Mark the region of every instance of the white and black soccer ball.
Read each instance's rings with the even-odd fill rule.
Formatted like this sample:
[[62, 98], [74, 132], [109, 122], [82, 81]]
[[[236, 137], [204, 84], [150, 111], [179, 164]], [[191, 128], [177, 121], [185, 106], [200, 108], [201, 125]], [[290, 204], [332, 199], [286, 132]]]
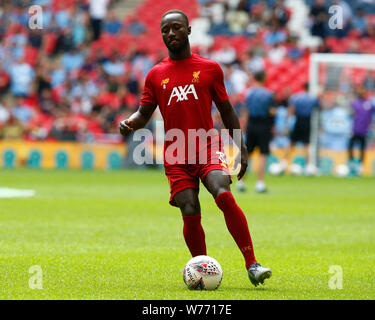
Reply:
[[214, 258], [204, 255], [200, 255], [195, 257], [188, 261], [184, 268], [183, 275], [183, 279], [188, 289], [193, 290], [216, 290], [220, 285], [222, 280], [223, 274], [222, 268], [218, 262]]

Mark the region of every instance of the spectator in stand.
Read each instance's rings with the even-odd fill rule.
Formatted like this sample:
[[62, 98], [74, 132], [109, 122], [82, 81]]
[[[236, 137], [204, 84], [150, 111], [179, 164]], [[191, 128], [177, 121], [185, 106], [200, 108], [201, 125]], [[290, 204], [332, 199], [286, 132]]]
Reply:
[[245, 70], [254, 74], [265, 70], [265, 65], [264, 58], [256, 53], [253, 49], [249, 50], [248, 50], [245, 56], [243, 65]]
[[365, 12], [363, 8], [358, 8], [356, 12], [356, 14], [353, 18], [352, 25], [354, 30], [358, 31], [361, 36], [362, 36], [365, 34], [367, 27], [368, 24], [367, 21], [365, 14]]
[[65, 81], [66, 77], [66, 71], [61, 65], [60, 60], [56, 60], [50, 64], [51, 84], [52, 88], [53, 88], [60, 85]]
[[249, 16], [249, 14], [243, 11], [239, 10], [231, 10], [227, 13], [226, 17], [226, 21], [227, 19], [229, 29], [232, 34], [245, 34], [246, 29], [250, 21]]
[[221, 64], [227, 64], [225, 65], [233, 64], [237, 59], [237, 55], [236, 50], [232, 47], [228, 41], [225, 41], [222, 46], [223, 47], [218, 50], [213, 52], [211, 58]]
[[82, 98], [86, 100], [91, 100], [93, 97], [98, 95], [99, 91], [97, 86], [95, 82], [89, 78], [89, 76], [85, 71], [81, 70], [76, 81], [75, 81], [72, 89], [70, 92], [70, 96], [74, 97], [78, 97]]
[[282, 28], [284, 28], [286, 25], [289, 19], [289, 12], [285, 6], [283, 0], [277, 0], [277, 1], [273, 9], [272, 10], [272, 15], [271, 19], [273, 23]]
[[274, 24], [270, 30], [265, 34], [264, 39], [265, 43], [272, 46], [277, 44], [282, 43], [286, 41], [288, 36], [286, 32], [275, 24]]
[[136, 36], [141, 34], [145, 32], [146, 30], [146, 28], [144, 24], [140, 22], [136, 15], [135, 14], [129, 17], [126, 25], [126, 29], [127, 29], [129, 33]]
[[326, 7], [325, 0], [316, 0], [316, 2], [311, 6], [310, 11], [310, 17], [312, 25], [311, 27], [311, 31], [312, 35], [317, 36], [318, 36], [324, 39], [327, 35], [326, 25], [328, 21], [328, 8]]
[[286, 56], [287, 54], [287, 50], [283, 44], [281, 43], [276, 43], [268, 52], [268, 56], [271, 62], [275, 64], [277, 64], [281, 63]]
[[155, 63], [153, 59], [146, 54], [146, 52], [142, 51], [138, 51], [134, 57], [131, 61], [133, 75], [134, 73], [136, 76], [140, 76], [144, 78], [145, 78], [148, 73]]
[[74, 50], [75, 46], [73, 34], [73, 31], [71, 27], [67, 27], [69, 28], [58, 30], [57, 33], [57, 39], [56, 44], [54, 50], [54, 54], [57, 55], [61, 53], [65, 53]]
[[10, 76], [10, 90], [13, 96], [19, 97], [28, 97], [31, 93], [33, 81], [35, 78], [35, 72], [33, 68], [22, 58], [9, 67], [8, 71]]
[[211, 23], [210, 25], [210, 29], [209, 33], [213, 35], [222, 34], [230, 34], [230, 31], [226, 20], [227, 2], [214, 1], [212, 2], [207, 2], [205, 8], [204, 13], [209, 19]]
[[102, 23], [105, 18], [107, 14], [107, 8], [110, 1], [111, 0], [89, 0], [89, 11], [93, 35], [92, 39], [94, 41], [99, 39], [102, 31]]
[[297, 41], [298, 40], [296, 36], [291, 36], [288, 38], [287, 47], [287, 56], [293, 60], [297, 60], [303, 57], [305, 52], [305, 50], [298, 46]]
[[54, 16], [56, 24], [56, 26], [60, 29], [66, 29], [71, 27], [72, 25], [72, 13], [69, 8], [67, 8], [63, 1], [57, 1], [58, 9]]
[[245, 72], [240, 64], [233, 64], [229, 66], [230, 72], [230, 78], [229, 78], [233, 86], [234, 92], [236, 94], [240, 94], [244, 93], [244, 92], [247, 87], [249, 80], [249, 75]]
[[12, 113], [22, 124], [27, 125], [32, 118], [34, 117], [35, 113], [35, 111], [24, 103], [24, 99], [21, 97], [17, 97], [14, 104], [12, 108]]
[[82, 44], [85, 40], [87, 36], [86, 30], [90, 29], [89, 28], [89, 16], [87, 12], [85, 11], [80, 7], [78, 2], [76, 3], [75, 3], [72, 9], [72, 27], [73, 43], [76, 47]]
[[69, 52], [65, 53], [61, 58], [61, 64], [68, 74], [72, 71], [80, 69], [83, 66], [84, 62], [84, 57], [82, 53], [75, 48], [72, 48]]
[[272, 13], [266, 2], [260, 2], [251, 6], [250, 14], [250, 19], [251, 23], [249, 24], [254, 24], [252, 28], [254, 28], [253, 32], [254, 31], [258, 32], [260, 30], [265, 28], [269, 26], [271, 20], [272, 14]]
[[111, 55], [109, 60], [103, 63], [103, 68], [106, 73], [111, 76], [119, 76], [124, 75], [126, 71], [124, 62], [121, 59], [118, 53], [114, 51]]
[[108, 11], [107, 17], [104, 23], [104, 31], [110, 34], [115, 34], [120, 33], [120, 32], [122, 28], [122, 24], [116, 15], [115, 11], [112, 9]]

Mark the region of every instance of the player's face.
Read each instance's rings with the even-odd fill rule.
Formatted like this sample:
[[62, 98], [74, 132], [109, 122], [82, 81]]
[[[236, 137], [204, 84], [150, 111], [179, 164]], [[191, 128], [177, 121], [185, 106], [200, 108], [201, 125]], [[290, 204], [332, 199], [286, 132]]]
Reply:
[[167, 15], [162, 19], [161, 24], [161, 31], [164, 43], [170, 51], [176, 53], [180, 52], [185, 49], [189, 42], [188, 37], [190, 33], [191, 28], [186, 25], [186, 21], [184, 19], [180, 14], [176, 13], [172, 13]]

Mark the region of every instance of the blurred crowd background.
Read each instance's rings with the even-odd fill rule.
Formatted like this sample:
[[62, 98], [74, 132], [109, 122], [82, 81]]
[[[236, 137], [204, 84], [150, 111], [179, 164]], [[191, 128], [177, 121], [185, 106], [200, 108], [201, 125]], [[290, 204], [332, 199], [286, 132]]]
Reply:
[[[162, 13], [171, 8], [180, 8], [188, 14], [192, 28], [191, 42], [193, 51], [215, 60], [221, 64], [225, 75], [225, 84], [233, 104], [240, 115], [247, 89], [252, 85], [253, 75], [260, 71], [266, 71], [266, 86], [274, 92], [278, 113], [276, 117], [275, 145], [282, 146], [287, 143], [286, 107], [290, 96], [302, 90], [308, 81], [309, 57], [312, 52], [333, 53], [375, 53], [375, 3], [371, 0], [356, 1], [284, 0], [146, 0], [142, 1], [132, 0], [20, 0], [6, 1], [2, 0], [0, 8], [0, 139], [52, 140], [90, 142], [123, 142], [118, 133], [118, 123], [134, 111], [138, 105], [145, 77], [152, 66], [165, 58], [167, 53], [161, 38], [159, 24]], [[339, 136], [350, 137], [350, 101], [354, 96], [354, 87], [362, 86], [370, 100], [375, 93], [375, 71], [356, 70], [345, 78], [335, 77], [329, 84], [346, 99], [319, 96], [321, 109], [328, 112], [322, 117], [329, 123], [338, 123], [329, 119], [334, 109], [335, 117], [341, 119]], [[340, 5], [343, 10], [343, 29], [330, 29], [328, 23], [331, 16], [328, 9], [332, 5]], [[34, 4], [42, 7], [42, 29], [31, 29], [28, 24], [32, 15], [28, 10]], [[334, 148], [345, 148], [345, 143], [326, 138], [327, 146]], [[213, 110], [216, 125], [220, 126], [220, 119]], [[337, 112], [338, 103], [342, 113]]]

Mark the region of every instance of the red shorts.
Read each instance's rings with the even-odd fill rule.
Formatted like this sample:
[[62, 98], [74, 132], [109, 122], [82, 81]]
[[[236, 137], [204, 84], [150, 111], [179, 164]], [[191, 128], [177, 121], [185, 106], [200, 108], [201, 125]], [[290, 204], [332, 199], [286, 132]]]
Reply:
[[181, 164], [171, 165], [165, 166], [165, 173], [168, 179], [170, 186], [170, 194], [171, 194], [169, 202], [172, 206], [178, 206], [174, 200], [174, 196], [179, 192], [185, 189], [189, 189], [190, 188], [199, 190], [199, 179], [203, 180], [207, 174], [211, 171], [216, 170], [220, 170], [225, 172], [231, 178], [229, 174], [229, 170], [224, 159], [224, 162], [220, 161], [217, 161], [213, 163], [201, 164]]

